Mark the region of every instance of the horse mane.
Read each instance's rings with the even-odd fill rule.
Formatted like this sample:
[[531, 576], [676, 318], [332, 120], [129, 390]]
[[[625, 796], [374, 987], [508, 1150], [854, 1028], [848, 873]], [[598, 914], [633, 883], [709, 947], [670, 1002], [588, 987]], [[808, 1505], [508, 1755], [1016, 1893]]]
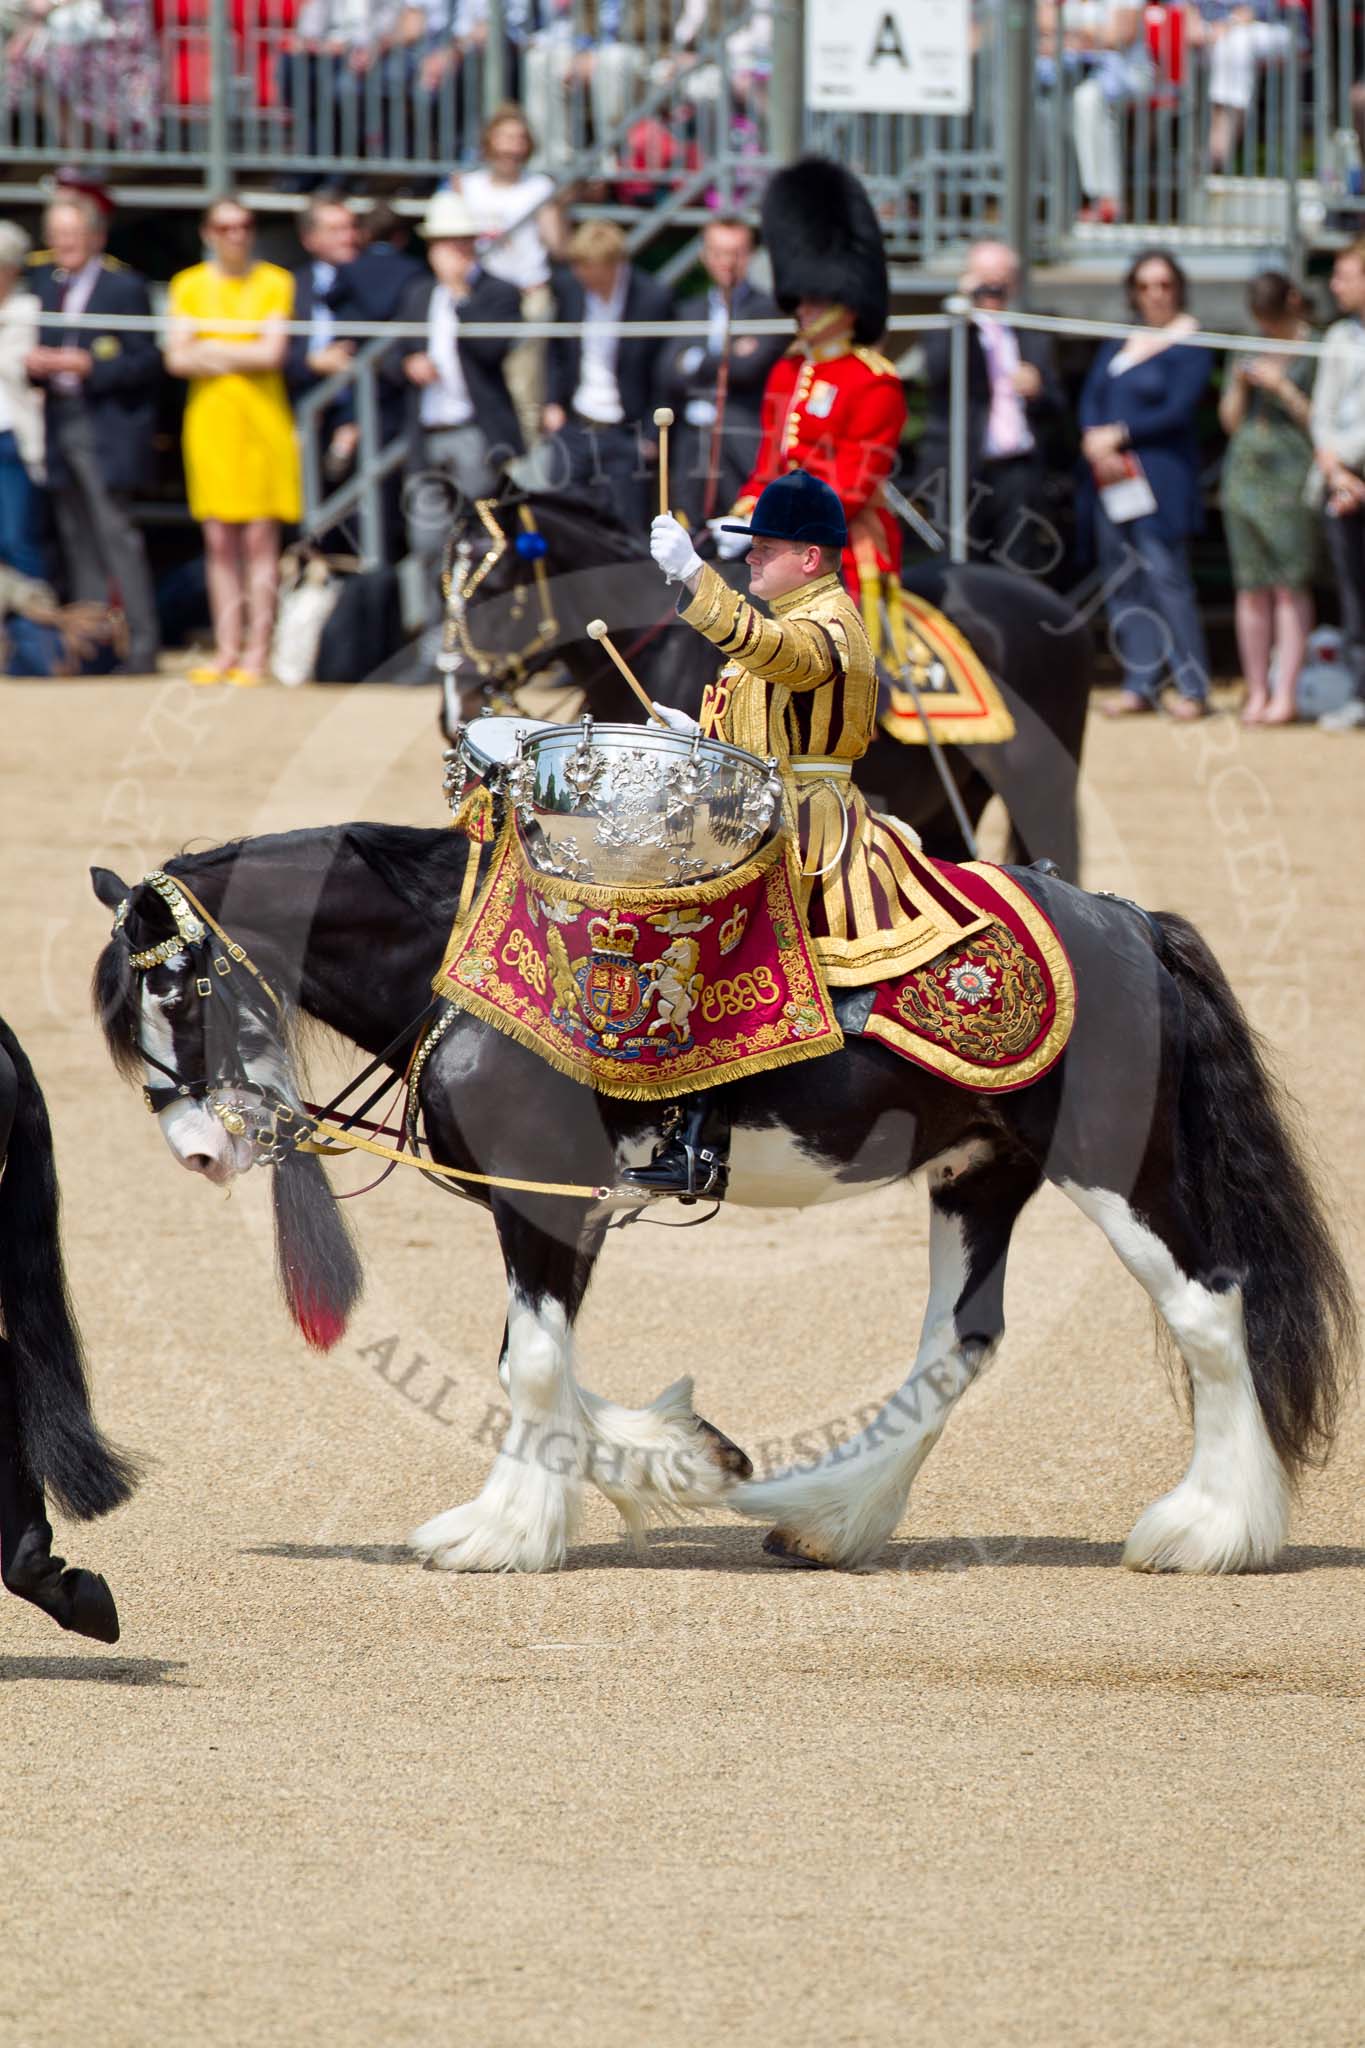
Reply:
[[[215, 872], [264, 850], [287, 850], [291, 844], [332, 834], [336, 853], [352, 852], [405, 907], [436, 924], [453, 919], [470, 843], [446, 829], [363, 822], [280, 834], [242, 837], [200, 851], [183, 850], [164, 862], [164, 871], [194, 887], [198, 875]], [[124, 1078], [141, 1079], [141, 1063], [134, 1044], [139, 1017], [139, 979], [128, 960], [135, 946], [126, 926], [113, 934], [96, 960], [92, 984], [92, 1005], [113, 1063]], [[137, 939], [143, 945], [172, 931], [169, 913], [151, 892], [143, 892], [132, 915], [141, 923], [151, 922], [151, 936]]]
[[578, 487], [532, 492], [525, 501], [541, 524], [566, 529], [566, 539], [581, 544], [585, 536], [579, 529], [588, 528], [599, 551], [612, 560], [637, 564], [648, 554], [644, 537], [623, 525], [614, 510], [600, 497]]
[[358, 823], [344, 827], [349, 845], [370, 870], [408, 907], [421, 914], [453, 918], [471, 844], [463, 835], [444, 828], [417, 828], [375, 823]]
[[130, 946], [124, 932], [116, 932], [108, 940], [97, 959], [92, 980], [91, 1000], [95, 1018], [103, 1034], [109, 1054], [118, 1073], [125, 1079], [137, 1079], [142, 1065], [134, 1044], [137, 1019], [137, 995], [133, 971], [129, 965]]

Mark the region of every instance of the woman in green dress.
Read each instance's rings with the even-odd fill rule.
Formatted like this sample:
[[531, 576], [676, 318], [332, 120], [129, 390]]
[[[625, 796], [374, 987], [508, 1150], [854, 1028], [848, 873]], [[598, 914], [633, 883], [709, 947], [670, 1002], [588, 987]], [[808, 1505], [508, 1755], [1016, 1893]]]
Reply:
[[[1289, 723], [1295, 716], [1295, 690], [1313, 620], [1312, 586], [1318, 545], [1317, 518], [1303, 496], [1313, 457], [1309, 426], [1315, 359], [1278, 352], [1235, 358], [1220, 402], [1220, 421], [1230, 440], [1222, 471], [1222, 510], [1236, 589], [1236, 630], [1247, 695], [1241, 721], [1248, 725]], [[1248, 308], [1262, 336], [1281, 342], [1312, 339], [1301, 293], [1286, 274], [1271, 269], [1254, 277], [1248, 289]]]

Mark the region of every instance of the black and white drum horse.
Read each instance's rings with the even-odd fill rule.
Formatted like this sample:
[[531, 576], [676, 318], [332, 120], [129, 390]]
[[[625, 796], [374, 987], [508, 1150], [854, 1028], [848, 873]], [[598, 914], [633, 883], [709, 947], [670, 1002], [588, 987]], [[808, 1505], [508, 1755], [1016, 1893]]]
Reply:
[[509, 1308], [500, 1370], [514, 1422], [481, 1494], [420, 1527], [413, 1548], [439, 1568], [544, 1571], [566, 1562], [586, 1487], [598, 1485], [637, 1533], [653, 1518], [725, 1505], [770, 1522], [769, 1550], [802, 1562], [851, 1567], [874, 1558], [904, 1513], [912, 1480], [954, 1406], [1001, 1342], [1005, 1261], [1016, 1218], [1045, 1180], [1060, 1188], [1102, 1231], [1174, 1335], [1188, 1377], [1195, 1444], [1187, 1475], [1138, 1519], [1124, 1556], [1135, 1569], [1225, 1572], [1269, 1566], [1285, 1543], [1295, 1476], [1327, 1451], [1355, 1348], [1355, 1308], [1342, 1263], [1265, 1059], [1211, 951], [1184, 918], [1099, 896], [1027, 868], [1010, 871], [1057, 928], [1075, 971], [1078, 1016], [1064, 1056], [1046, 1075], [1012, 1093], [978, 1097], [850, 1032], [842, 1050], [715, 1090], [733, 1132], [728, 1200], [800, 1209], [918, 1176], [931, 1201], [931, 1283], [916, 1360], [899, 1391], [861, 1434], [810, 1468], [756, 1481], [742, 1452], [694, 1413], [689, 1379], [635, 1411], [590, 1392], [580, 1381], [574, 1327], [612, 1219], [623, 1211], [622, 1169], [646, 1161], [659, 1131], [652, 1106], [595, 1095], [498, 1030], [430, 994], [456, 908], [492, 855], [459, 832], [359, 823], [246, 840], [178, 858], [132, 886], [97, 868], [93, 886], [117, 918], [95, 973], [96, 1006], [117, 1066], [144, 1086], [174, 1156], [189, 1171], [221, 1187], [260, 1159], [273, 1164], [280, 1273], [294, 1318], [315, 1345], [335, 1342], [360, 1291], [359, 1263], [319, 1161], [294, 1145], [311, 1128], [290, 1044], [296, 1016], [316, 1017], [409, 1081], [408, 1132], [423, 1129], [432, 1162], [490, 1210], [506, 1265]]

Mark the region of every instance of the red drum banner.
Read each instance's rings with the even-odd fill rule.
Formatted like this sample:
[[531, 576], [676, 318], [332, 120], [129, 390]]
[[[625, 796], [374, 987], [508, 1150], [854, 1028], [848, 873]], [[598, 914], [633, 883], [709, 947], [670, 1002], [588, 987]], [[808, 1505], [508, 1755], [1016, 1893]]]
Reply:
[[801, 924], [785, 835], [772, 841], [741, 867], [715, 881], [674, 889], [605, 887], [543, 874], [530, 864], [515, 826], [506, 828], [494, 856], [492, 869], [470, 916], [457, 924], [433, 990], [533, 1049], [562, 1072], [606, 1095], [630, 1099], [670, 1098], [835, 1050], [844, 1043], [823, 978]]

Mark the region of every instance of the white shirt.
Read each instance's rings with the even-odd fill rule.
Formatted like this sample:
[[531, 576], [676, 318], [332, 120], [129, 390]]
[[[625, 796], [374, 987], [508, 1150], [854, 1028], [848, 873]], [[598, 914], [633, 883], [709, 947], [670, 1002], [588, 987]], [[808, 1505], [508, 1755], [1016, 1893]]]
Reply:
[[28, 352], [39, 343], [39, 299], [17, 284], [0, 303], [0, 431], [13, 432], [22, 460], [31, 473], [41, 470], [44, 448], [44, 416], [42, 389], [29, 381], [25, 365]]
[[[708, 291], [707, 314], [709, 329], [705, 347], [699, 344], [689, 347], [680, 358], [679, 365], [685, 375], [691, 377], [698, 372], [708, 353], [717, 358], [724, 355], [729, 318], [725, 294], [713, 284]], [[686, 402], [684, 416], [688, 424], [697, 427], [713, 426], [718, 408], [713, 398], [693, 397]]]
[[438, 371], [438, 381], [422, 388], [419, 415], [422, 425], [428, 428], [447, 428], [465, 425], [474, 418], [474, 410], [460, 362], [458, 347], [458, 307], [446, 287], [437, 285], [433, 293], [429, 315], [427, 351]]
[[335, 323], [330, 307], [325, 303], [324, 295], [336, 278], [336, 265], [320, 260], [313, 260], [312, 265], [313, 298], [314, 310], [308, 340], [308, 354], [316, 354], [330, 344], [334, 337]]
[[987, 365], [991, 394], [984, 449], [986, 459], [1005, 459], [1029, 452], [1034, 447], [1034, 438], [1028, 426], [1025, 405], [1014, 384], [1014, 377], [1021, 360], [1017, 338], [1013, 330], [1001, 322], [978, 314], [974, 317]]
[[580, 360], [580, 380], [572, 401], [574, 411], [597, 424], [620, 424], [625, 416], [615, 369], [620, 337], [603, 331], [604, 324], [622, 319], [629, 281], [629, 265], [623, 261], [618, 268], [616, 283], [610, 300], [585, 291], [584, 324]]
[[480, 265], [490, 274], [525, 292], [550, 282], [550, 260], [535, 220], [536, 211], [555, 194], [554, 180], [545, 173], [526, 174], [513, 183], [498, 182], [486, 168], [467, 171], [451, 182], [458, 187], [483, 236], [495, 244], [487, 249], [480, 243]]

